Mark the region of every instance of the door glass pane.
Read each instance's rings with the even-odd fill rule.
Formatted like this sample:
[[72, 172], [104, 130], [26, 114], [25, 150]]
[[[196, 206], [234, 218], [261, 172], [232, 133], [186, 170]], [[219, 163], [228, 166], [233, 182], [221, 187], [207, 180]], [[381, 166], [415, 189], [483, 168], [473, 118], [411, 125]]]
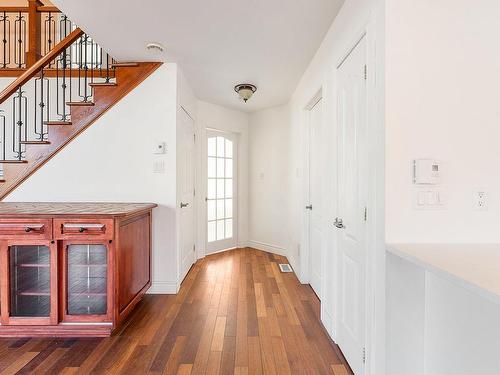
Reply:
[[215, 220], [216, 218], [216, 205], [215, 200], [208, 200], [207, 203], [207, 208], [208, 220], [211, 221]]
[[224, 157], [225, 155], [225, 138], [221, 137], [217, 137], [217, 156], [220, 157]]
[[231, 159], [226, 159], [225, 162], [226, 162], [225, 167], [225, 178], [232, 178], [233, 176], [233, 160]]
[[234, 142], [223, 136], [208, 137], [207, 173], [208, 177], [207, 202], [207, 236], [208, 242], [210, 242], [232, 238], [233, 234], [233, 206], [234, 174], [233, 170], [235, 162], [233, 158], [234, 152]]
[[210, 179], [208, 180], [207, 193], [207, 198], [210, 199], [215, 199], [216, 197], [216, 179]]
[[216, 172], [216, 161], [217, 159], [209, 156], [207, 164], [208, 170], [207, 170], [209, 179], [210, 178], [214, 178], [217, 177]]
[[50, 251], [49, 246], [27, 245], [25, 246], [10, 246], [9, 251], [10, 281], [10, 316], [15, 317], [50, 317]]
[[217, 178], [224, 178], [225, 176], [225, 171], [224, 158], [217, 158]]
[[231, 199], [226, 199], [225, 202], [225, 217], [228, 218], [232, 218], [233, 216], [233, 200]]
[[223, 179], [217, 179], [217, 198], [219, 198], [220, 199], [225, 197], [224, 190], [225, 184], [225, 180]]
[[216, 156], [216, 138], [208, 138], [208, 144], [207, 146], [208, 156]]
[[224, 219], [225, 215], [225, 209], [224, 200], [217, 200], [217, 219]]
[[221, 240], [225, 239], [225, 231], [224, 220], [218, 220], [217, 223], [217, 240]]
[[107, 310], [107, 247], [104, 245], [70, 245], [67, 247], [68, 267], [68, 314], [73, 315], [101, 315], [106, 314]]

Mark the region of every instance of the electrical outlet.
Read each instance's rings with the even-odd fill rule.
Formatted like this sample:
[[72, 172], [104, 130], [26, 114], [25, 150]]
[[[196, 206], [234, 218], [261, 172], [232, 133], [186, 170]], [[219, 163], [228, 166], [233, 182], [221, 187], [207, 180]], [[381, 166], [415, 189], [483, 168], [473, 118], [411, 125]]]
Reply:
[[481, 211], [486, 211], [488, 207], [488, 197], [486, 192], [484, 191], [478, 191], [474, 193], [474, 206], [476, 210]]

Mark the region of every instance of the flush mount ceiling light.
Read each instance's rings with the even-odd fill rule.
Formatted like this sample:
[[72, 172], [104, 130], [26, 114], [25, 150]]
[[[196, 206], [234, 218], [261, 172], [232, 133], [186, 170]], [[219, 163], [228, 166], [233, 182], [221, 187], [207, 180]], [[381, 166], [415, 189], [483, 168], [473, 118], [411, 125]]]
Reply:
[[234, 89], [238, 94], [241, 99], [246, 103], [253, 95], [256, 92], [257, 88], [255, 85], [249, 84], [237, 84]]
[[146, 49], [149, 51], [157, 53], [161, 53], [164, 52], [165, 48], [159, 43], [149, 43], [146, 45]]

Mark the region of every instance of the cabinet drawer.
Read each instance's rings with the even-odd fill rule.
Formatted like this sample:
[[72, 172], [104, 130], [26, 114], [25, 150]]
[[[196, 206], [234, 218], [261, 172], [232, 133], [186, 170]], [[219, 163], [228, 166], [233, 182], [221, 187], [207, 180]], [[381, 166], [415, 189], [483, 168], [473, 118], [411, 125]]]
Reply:
[[2, 219], [0, 222], [0, 239], [24, 238], [29, 239], [52, 239], [52, 220], [50, 219], [42, 220], [44, 219]]
[[96, 219], [98, 220], [90, 219], [54, 219], [54, 237], [57, 239], [75, 239], [79, 238], [96, 239], [113, 239], [113, 219]]

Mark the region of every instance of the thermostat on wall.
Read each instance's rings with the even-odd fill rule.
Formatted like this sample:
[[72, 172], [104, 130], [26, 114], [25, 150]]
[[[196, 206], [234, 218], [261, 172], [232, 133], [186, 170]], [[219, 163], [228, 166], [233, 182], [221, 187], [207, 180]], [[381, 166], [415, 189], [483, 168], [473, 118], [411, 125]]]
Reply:
[[438, 184], [440, 180], [441, 168], [440, 162], [436, 160], [430, 159], [415, 159], [413, 168], [414, 176], [414, 184], [434, 185]]

